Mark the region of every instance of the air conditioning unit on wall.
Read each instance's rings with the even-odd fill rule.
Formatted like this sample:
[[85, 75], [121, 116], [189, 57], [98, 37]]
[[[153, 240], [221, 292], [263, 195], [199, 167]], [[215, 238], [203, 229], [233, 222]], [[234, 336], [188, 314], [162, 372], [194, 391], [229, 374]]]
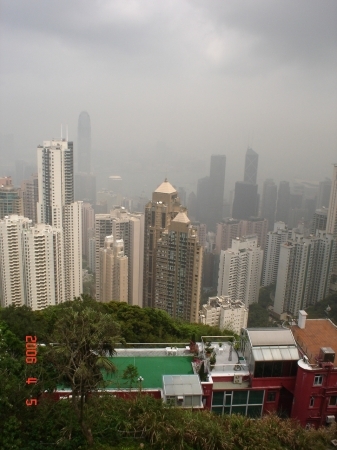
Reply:
[[334, 423], [335, 421], [335, 416], [333, 415], [330, 415], [326, 416], [326, 423], [329, 424]]
[[242, 382], [242, 375], [234, 375], [234, 380], [232, 381], [236, 384], [241, 384]]

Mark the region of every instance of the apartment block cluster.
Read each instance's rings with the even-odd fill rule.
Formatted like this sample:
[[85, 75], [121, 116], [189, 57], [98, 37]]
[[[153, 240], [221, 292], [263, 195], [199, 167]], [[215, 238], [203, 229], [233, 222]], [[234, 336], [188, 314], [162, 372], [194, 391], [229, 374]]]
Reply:
[[[89, 113], [81, 112], [78, 126], [78, 171], [74, 174], [73, 143], [65, 139], [46, 140], [37, 150], [37, 172], [21, 183], [20, 189], [15, 188], [10, 177], [0, 178], [0, 239], [1, 305], [30, 305], [34, 310], [73, 299], [83, 293], [83, 276], [92, 281], [91, 294], [100, 302], [119, 301], [138, 306], [162, 309], [175, 318], [230, 328], [238, 332], [246, 325], [248, 307], [258, 301], [260, 287], [275, 285], [274, 313], [296, 315], [299, 311], [323, 299], [333, 290], [337, 290], [337, 165], [334, 166], [333, 179], [317, 183], [296, 179], [291, 189], [288, 182], [281, 182], [279, 189], [271, 178], [264, 182], [260, 201], [257, 182], [258, 155], [251, 147], [246, 151], [243, 181], [237, 181], [228, 201], [224, 197], [226, 155], [211, 155], [209, 176], [197, 180], [197, 194], [190, 193], [185, 208], [186, 192], [182, 187], [177, 189], [166, 179], [155, 190], [150, 201], [141, 198], [137, 204], [122, 196], [123, 179], [118, 175], [109, 176], [108, 187], [96, 192], [96, 179], [91, 170], [91, 129]], [[215, 293], [205, 305], [201, 304], [201, 291]], [[87, 269], [82, 271], [83, 261]]]
[[1, 299], [3, 306], [15, 305], [19, 306], [26, 305], [36, 309], [41, 309], [79, 296], [82, 292], [82, 202], [74, 202], [73, 171], [73, 144], [65, 139], [46, 141], [37, 149], [38, 174], [24, 185], [24, 195], [20, 196], [17, 189], [13, 188], [10, 180], [1, 188], [2, 200], [0, 227], [0, 241]]
[[[263, 185], [262, 198], [260, 202], [256, 184], [258, 161], [258, 154], [249, 148], [246, 154], [244, 180], [237, 182], [229, 202], [223, 204], [223, 219], [215, 223], [200, 223], [207, 210], [202, 201], [206, 178], [199, 180], [198, 189], [200, 201], [196, 216], [198, 228], [202, 230], [204, 253], [204, 265], [203, 286], [211, 289], [217, 289], [217, 296], [227, 296], [234, 301], [241, 301], [247, 308], [258, 301], [259, 290], [261, 286], [275, 285], [274, 308], [275, 315], [281, 318], [297, 315], [299, 310], [319, 302], [337, 289], [336, 244], [337, 198], [337, 165], [334, 165], [332, 181], [326, 180], [320, 183], [296, 179], [291, 189], [289, 182], [281, 182], [278, 190], [273, 180], [267, 179]], [[211, 159], [211, 169], [216, 162]]]

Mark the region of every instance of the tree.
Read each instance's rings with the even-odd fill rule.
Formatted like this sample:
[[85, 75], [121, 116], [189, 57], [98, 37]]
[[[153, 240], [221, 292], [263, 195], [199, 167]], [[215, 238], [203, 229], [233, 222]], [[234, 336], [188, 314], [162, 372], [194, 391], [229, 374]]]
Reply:
[[60, 315], [54, 326], [54, 330], [50, 338], [47, 351], [46, 357], [56, 368], [59, 374], [59, 381], [68, 385], [72, 391], [72, 407], [77, 417], [82, 431], [90, 446], [93, 442], [93, 438], [90, 423], [87, 419], [86, 412], [86, 404], [90, 393], [104, 386], [101, 368], [110, 373], [116, 370], [109, 358], [115, 353], [115, 343], [119, 341], [119, 326], [113, 319], [111, 315], [104, 314], [87, 306], [81, 299], [76, 299], [70, 306], [61, 310]]
[[129, 388], [131, 391], [132, 387], [132, 386], [136, 381], [139, 375], [137, 367], [131, 364], [130, 364], [124, 370], [122, 378], [126, 380], [126, 381], [129, 385]]

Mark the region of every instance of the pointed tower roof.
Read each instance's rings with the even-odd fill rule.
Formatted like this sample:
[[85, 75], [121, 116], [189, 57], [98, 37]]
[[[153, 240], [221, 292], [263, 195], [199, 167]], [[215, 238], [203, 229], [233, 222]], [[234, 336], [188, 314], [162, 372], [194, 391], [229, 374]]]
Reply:
[[166, 177], [164, 181], [154, 192], [158, 193], [171, 194], [178, 192], [175, 189], [168, 181]]
[[186, 213], [186, 212], [181, 211], [176, 215], [174, 219], [172, 219], [172, 222], [177, 222], [186, 224], [190, 224], [190, 222], [191, 222]]

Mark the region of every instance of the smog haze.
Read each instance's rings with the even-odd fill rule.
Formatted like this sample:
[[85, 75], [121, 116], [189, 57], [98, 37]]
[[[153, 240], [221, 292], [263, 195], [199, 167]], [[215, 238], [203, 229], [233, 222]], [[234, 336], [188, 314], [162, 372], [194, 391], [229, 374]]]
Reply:
[[[333, 0], [279, 0], [231, 1], [85, 0], [2, 0], [0, 57], [1, 69], [1, 126], [2, 146], [0, 155], [1, 175], [7, 175], [16, 158], [35, 163], [37, 146], [45, 140], [60, 137], [62, 123], [64, 138], [68, 127], [69, 139], [73, 140], [76, 155], [77, 123], [80, 111], [88, 111], [91, 121], [92, 151], [91, 159], [92, 169], [97, 176], [97, 188], [103, 187], [108, 175], [121, 175], [130, 196], [143, 191], [149, 195], [167, 175], [172, 184], [196, 191], [197, 179], [209, 173], [210, 155], [225, 154], [227, 160], [225, 190], [233, 189], [235, 181], [243, 179], [244, 159], [248, 145], [259, 154], [258, 182], [260, 186], [268, 176], [276, 181], [298, 178], [319, 181], [332, 174], [331, 164], [337, 162], [337, 110], [337, 2]], [[7, 148], [8, 136], [12, 136], [12, 149]]]

